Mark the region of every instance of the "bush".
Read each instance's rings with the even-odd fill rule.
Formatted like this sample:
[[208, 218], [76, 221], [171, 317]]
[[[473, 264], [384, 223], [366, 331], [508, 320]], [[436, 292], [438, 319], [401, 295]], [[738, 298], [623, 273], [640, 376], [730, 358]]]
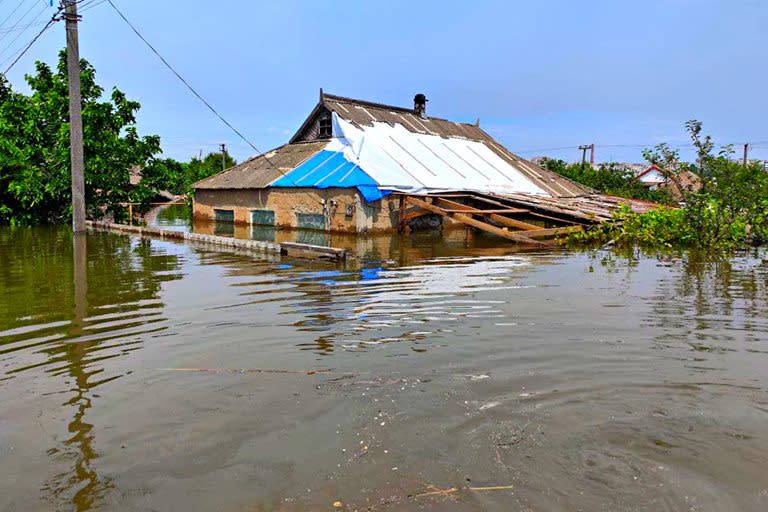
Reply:
[[697, 166], [679, 161], [679, 153], [664, 143], [643, 152], [646, 159], [659, 167], [667, 178], [674, 181], [681, 171], [696, 171], [702, 185], [696, 192], [682, 189], [683, 199], [682, 208], [659, 208], [640, 214], [634, 212], [627, 206], [619, 208], [611, 221], [570, 237], [571, 242], [601, 242], [612, 241], [618, 244], [635, 244], [658, 247], [685, 246], [709, 249], [734, 249], [768, 242], [768, 176], [760, 162], [742, 163], [731, 160], [733, 149], [726, 145], [716, 156], [711, 153], [714, 146], [710, 136], [702, 136], [702, 124], [694, 120], [685, 124], [697, 151]]
[[540, 163], [543, 167], [584, 185], [606, 194], [622, 197], [645, 200], [665, 204], [672, 204], [673, 199], [667, 191], [649, 189], [637, 180], [632, 170], [615, 163], [601, 164], [595, 167], [589, 164], [583, 164], [577, 163], [569, 164], [562, 160], [545, 159]]

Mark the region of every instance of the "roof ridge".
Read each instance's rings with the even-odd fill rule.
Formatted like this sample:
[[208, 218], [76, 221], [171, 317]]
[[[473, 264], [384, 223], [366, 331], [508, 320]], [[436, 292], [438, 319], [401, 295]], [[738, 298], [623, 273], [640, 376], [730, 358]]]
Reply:
[[[357, 104], [370, 107], [397, 111], [416, 115], [412, 108], [403, 107], [386, 104], [336, 95], [323, 92], [323, 101], [327, 100], [348, 103]], [[454, 121], [447, 119], [431, 116], [427, 116], [426, 119], [429, 120], [441, 121], [470, 126], [475, 126], [475, 124], [458, 121]]]

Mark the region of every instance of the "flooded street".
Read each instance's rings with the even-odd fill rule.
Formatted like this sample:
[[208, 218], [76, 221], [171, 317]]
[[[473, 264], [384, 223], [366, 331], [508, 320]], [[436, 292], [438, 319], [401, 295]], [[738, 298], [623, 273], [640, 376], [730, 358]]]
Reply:
[[[564, 251], [519, 253], [464, 236], [351, 239], [359, 259], [345, 267], [309, 261], [227, 254], [185, 244], [95, 232], [75, 244], [66, 228], [0, 229], [0, 510], [139, 510], [298, 511], [341, 510], [657, 511], [765, 511], [768, 505], [768, 259], [758, 252], [718, 262], [696, 253], [664, 258]], [[187, 220], [167, 215], [157, 221], [183, 229]]]

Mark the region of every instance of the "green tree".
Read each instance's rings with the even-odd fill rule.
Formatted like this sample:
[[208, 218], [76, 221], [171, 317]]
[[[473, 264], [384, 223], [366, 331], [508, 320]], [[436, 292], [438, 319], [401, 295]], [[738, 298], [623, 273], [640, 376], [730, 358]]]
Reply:
[[[33, 92], [28, 96], [15, 91], [4, 78], [0, 78], [0, 223], [31, 224], [67, 222], [71, 215], [68, 90], [66, 52], [61, 51], [56, 71], [38, 61], [35, 74], [24, 77]], [[154, 165], [154, 156], [160, 152], [160, 137], [154, 136], [139, 137], [136, 125], [136, 114], [140, 107], [139, 103], [128, 99], [124, 93], [114, 87], [107, 99], [103, 97], [104, 89], [96, 83], [95, 69], [86, 61], [81, 59], [82, 110], [84, 129], [86, 204], [89, 216], [97, 219], [109, 211], [119, 218], [126, 214], [121, 204], [148, 196], [147, 186], [160, 180], [152, 174], [162, 170]], [[130, 185], [129, 172], [134, 165], [148, 170], [148, 185], [135, 188]]]
[[655, 246], [685, 245], [711, 249], [731, 249], [751, 244], [762, 244], [768, 242], [768, 174], [758, 162], [741, 163], [733, 160], [733, 147], [723, 146], [716, 155], [711, 137], [702, 135], [702, 123], [693, 119], [685, 125], [696, 151], [697, 165], [680, 161], [679, 153], [664, 143], [643, 152], [646, 159], [660, 168], [665, 176], [675, 180], [683, 170], [699, 173], [701, 187], [697, 191], [679, 187], [683, 194], [683, 207], [678, 209], [662, 208], [639, 214], [628, 208], [618, 209], [612, 221], [594, 230], [576, 235], [573, 239], [592, 241], [613, 241], [626, 244], [638, 243]]
[[600, 164], [596, 167], [589, 164], [573, 163], [569, 164], [562, 160], [550, 159], [545, 159], [540, 163], [543, 167], [596, 190], [602, 193], [621, 197], [648, 200], [663, 203], [671, 203], [671, 197], [663, 191], [650, 190], [637, 180], [632, 170], [622, 165], [615, 163]]
[[[193, 157], [187, 166], [188, 185], [222, 171], [222, 153], [218, 152], [211, 152], [201, 159]], [[236, 162], [228, 153], [224, 153], [224, 168], [227, 169], [237, 164]]]

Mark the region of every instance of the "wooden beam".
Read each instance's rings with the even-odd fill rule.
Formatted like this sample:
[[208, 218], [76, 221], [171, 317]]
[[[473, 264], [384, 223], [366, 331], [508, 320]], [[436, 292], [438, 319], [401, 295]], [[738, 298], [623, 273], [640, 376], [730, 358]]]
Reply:
[[[441, 196], [436, 196], [434, 200], [440, 205], [444, 205], [457, 210], [472, 211], [477, 209], [473, 207], [462, 203], [461, 203], [447, 199]], [[450, 196], [453, 197], [464, 197], [466, 196]], [[467, 195], [467, 197], [471, 197]]]
[[580, 231], [584, 228], [581, 226], [570, 226], [568, 227], [551, 228], [534, 230], [525, 232], [525, 236], [536, 239], [548, 239], [569, 234]]
[[398, 230], [401, 234], [405, 231], [406, 223], [405, 213], [406, 207], [406, 200], [404, 195], [399, 195], [399, 223]]
[[432, 213], [428, 211], [423, 209], [418, 209], [407, 212], [401, 216], [404, 222]]
[[491, 221], [501, 224], [507, 227], [511, 227], [516, 229], [528, 231], [538, 230], [542, 229], [542, 227], [515, 219], [496, 214], [492, 214], [488, 216]]
[[477, 220], [466, 214], [460, 213], [450, 213], [439, 207], [421, 199], [418, 199], [412, 196], [407, 196], [407, 202], [414, 205], [437, 214], [457, 221], [504, 238], [527, 244], [542, 246], [548, 246], [551, 244], [540, 241], [512, 232], [505, 228], [500, 228], [484, 222]]
[[[483, 209], [457, 202], [449, 200], [443, 197], [438, 196], [434, 198], [438, 204], [447, 206], [450, 208], [443, 208], [447, 211], [464, 211], [481, 214], [500, 213], [528, 213], [527, 209], [509, 207], [500, 203], [497, 205], [503, 207], [500, 209]], [[466, 196], [471, 198], [473, 196]]]
[[529, 215], [539, 218], [541, 218], [564, 224], [574, 225], [575, 226], [580, 225], [584, 225], [582, 223], [571, 220], [561, 218], [543, 214], [533, 211], [529, 211]]
[[[441, 204], [449, 205], [455, 209], [464, 209], [469, 212], [477, 212], [481, 214], [488, 214], [488, 218], [493, 221], [506, 227], [510, 227], [522, 230], [538, 230], [542, 228], [539, 226], [496, 214], [497, 210], [487, 211], [479, 210], [471, 206], [446, 199], [440, 195], [436, 199], [440, 205]], [[527, 213], [529, 210], [522, 210], [514, 213]], [[488, 203], [494, 203], [503, 206], [505, 205], [489, 200]], [[474, 198], [474, 196], [466, 195], [464, 196]]]
[[486, 209], [488, 210], [472, 208], [466, 209], [444, 209], [445, 211], [451, 213], [462, 213], [482, 215], [498, 214], [499, 213], [511, 214], [528, 213], [528, 210], [524, 209], [515, 208], [497, 209]]
[[[488, 197], [484, 194], [477, 193], [474, 199], [501, 206], [524, 207], [530, 209], [530, 215], [554, 221], [573, 225], [589, 223], [594, 223], [595, 219], [590, 216], [580, 212], [572, 210], [568, 210], [553, 205], [543, 199], [539, 200], [529, 199], [525, 201], [515, 198], [494, 195], [495, 200]], [[535, 210], [541, 210], [546, 212], [551, 215], [544, 214]], [[552, 215], [562, 215], [567, 218], [557, 217]]]

